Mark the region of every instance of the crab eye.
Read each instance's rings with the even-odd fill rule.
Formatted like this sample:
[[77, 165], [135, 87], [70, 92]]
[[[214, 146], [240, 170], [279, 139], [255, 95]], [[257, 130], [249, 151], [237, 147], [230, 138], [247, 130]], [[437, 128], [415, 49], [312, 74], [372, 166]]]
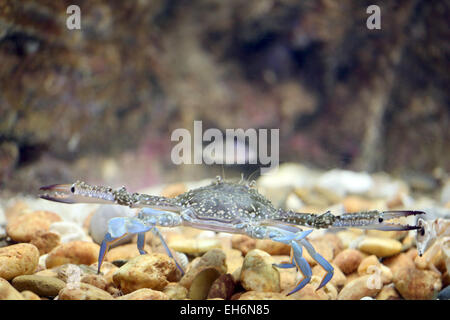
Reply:
[[425, 228], [422, 227], [420, 230], [420, 235], [423, 236], [425, 235]]
[[73, 185], [70, 190], [72, 193], [75, 193], [75, 188]]
[[378, 220], [380, 224], [381, 223], [383, 222], [383, 218], [379, 218]]

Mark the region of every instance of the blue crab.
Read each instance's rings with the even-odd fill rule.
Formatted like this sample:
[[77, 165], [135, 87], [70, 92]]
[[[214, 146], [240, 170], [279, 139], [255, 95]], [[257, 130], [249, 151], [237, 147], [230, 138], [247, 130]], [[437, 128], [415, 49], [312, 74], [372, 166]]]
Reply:
[[[303, 247], [317, 263], [324, 268], [326, 272], [317, 289], [322, 288], [332, 278], [334, 270], [331, 264], [318, 253], [306, 238], [315, 228], [344, 228], [348, 227], [384, 230], [406, 230], [419, 229], [419, 226], [387, 223], [391, 219], [425, 213], [420, 211], [375, 211], [348, 213], [336, 216], [328, 211], [320, 215], [300, 213], [275, 208], [272, 203], [257, 191], [254, 183], [237, 183], [227, 182], [218, 177], [216, 181], [207, 186], [188, 191], [174, 198], [169, 198], [129, 192], [123, 187], [115, 190], [110, 187], [95, 186], [79, 181], [72, 184], [41, 187], [43, 199], [67, 203], [99, 203], [123, 205], [141, 209], [136, 217], [118, 217], [110, 219], [108, 223], [108, 231], [101, 245], [98, 262], [98, 273], [110, 245], [130, 234], [137, 234], [137, 246], [140, 253], [144, 254], [145, 233], [151, 231], [159, 237], [169, 256], [173, 258], [183, 274], [183, 269], [173, 256], [157, 227], [161, 226], [166, 227], [185, 226], [221, 232], [244, 234], [257, 239], [267, 239], [291, 245], [291, 263], [275, 264], [277, 268], [296, 268], [304, 275], [289, 294], [299, 291], [311, 280], [312, 274], [311, 268], [302, 254]], [[301, 226], [312, 228], [304, 231]]]

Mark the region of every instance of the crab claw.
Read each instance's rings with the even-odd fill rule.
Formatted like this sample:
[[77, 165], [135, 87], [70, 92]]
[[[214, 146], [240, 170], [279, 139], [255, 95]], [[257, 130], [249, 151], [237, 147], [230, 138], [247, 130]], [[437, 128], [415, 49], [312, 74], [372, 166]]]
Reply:
[[54, 185], [43, 186], [38, 190], [43, 191], [39, 196], [43, 199], [57, 202], [68, 203], [76, 203], [76, 197], [74, 193], [73, 185], [69, 184], [52, 184]]
[[389, 220], [399, 218], [418, 215], [426, 213], [422, 211], [418, 211], [410, 210], [412, 211], [404, 210], [400, 210], [398, 211], [383, 211], [378, 219], [378, 225], [374, 229], [385, 231], [398, 231], [417, 230], [423, 228], [418, 225], [409, 225], [397, 224], [385, 222], [385, 220]]

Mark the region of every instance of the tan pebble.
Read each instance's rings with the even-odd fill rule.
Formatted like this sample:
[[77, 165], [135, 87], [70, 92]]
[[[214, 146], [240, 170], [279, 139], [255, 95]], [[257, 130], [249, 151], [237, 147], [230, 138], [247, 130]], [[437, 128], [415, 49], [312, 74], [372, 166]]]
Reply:
[[9, 282], [2, 278], [0, 278], [0, 300], [23, 300], [25, 299]]
[[244, 258], [242, 255], [241, 251], [240, 251], [236, 249], [227, 249], [223, 250], [226, 256], [226, 260], [227, 270], [229, 273], [233, 273], [236, 269], [242, 266]]
[[405, 251], [411, 248], [412, 248], [415, 243], [415, 238], [412, 236], [407, 235], [402, 241], [402, 251]]
[[61, 280], [57, 278], [33, 275], [24, 275], [16, 277], [12, 280], [12, 285], [19, 291], [29, 290], [35, 293], [40, 296], [50, 297], [54, 297], [58, 295], [59, 291], [65, 287], [66, 283]]
[[321, 298], [321, 300], [336, 300], [337, 298], [338, 292], [335, 286], [330, 282], [326, 283], [321, 289], [317, 290], [322, 281], [322, 277], [319, 277], [314, 275], [311, 277], [310, 284], [315, 287], [317, 292]]
[[256, 243], [255, 248], [266, 252], [270, 254], [271, 255], [289, 255], [292, 248], [288, 245], [283, 243], [265, 239], [263, 240], [257, 240]]
[[52, 250], [48, 255], [46, 259], [46, 267], [51, 268], [62, 265], [67, 264], [82, 264], [89, 265], [97, 261], [100, 247], [96, 244], [91, 242], [83, 241], [72, 241], [74, 242], [65, 243], [61, 244]]
[[185, 274], [180, 281], [180, 284], [189, 289], [191, 285], [197, 274], [205, 269], [210, 268], [215, 268], [220, 274], [224, 274], [227, 272], [226, 257], [225, 253], [220, 249], [211, 249], [201, 257], [193, 260], [190, 265]]
[[338, 296], [338, 300], [359, 300], [364, 297], [375, 297], [381, 290], [382, 286], [375, 286], [371, 283], [372, 275], [365, 276], [359, 277], [351, 281], [345, 285], [343, 289], [339, 292]]
[[207, 268], [198, 273], [197, 273], [190, 286], [188, 292], [188, 298], [194, 300], [203, 300], [207, 298], [208, 294], [213, 283], [221, 274], [217, 269], [213, 268]]
[[19, 217], [24, 214], [28, 214], [32, 212], [29, 207], [25, 202], [21, 201], [16, 201], [15, 203], [10, 206], [8, 206], [5, 210], [5, 216], [8, 223], [11, 223], [13, 219]]
[[390, 285], [384, 286], [381, 291], [380, 291], [376, 297], [376, 300], [400, 300], [401, 298], [397, 291], [395, 289], [393, 285], [392, 284]]
[[341, 231], [336, 234], [336, 235], [340, 240], [344, 249], [349, 248], [352, 242], [357, 241], [357, 240], [360, 236], [360, 235], [348, 230], [344, 230], [346, 231]]
[[383, 264], [390, 268], [390, 269], [393, 275], [396, 271], [400, 269], [404, 269], [415, 268], [415, 265], [413, 259], [405, 253], [401, 253], [401, 254], [396, 255], [383, 260]]
[[274, 260], [269, 254], [261, 250], [255, 249], [245, 255], [240, 277], [240, 284], [248, 291], [281, 292], [280, 283], [280, 276], [277, 268], [273, 266]]
[[38, 231], [48, 231], [50, 227], [53, 222], [57, 222], [62, 220], [58, 214], [52, 212], [46, 211], [35, 211], [28, 214], [24, 214], [14, 219], [8, 223], [6, 229], [8, 234], [14, 241], [21, 242], [27, 242], [31, 241]]
[[232, 274], [233, 278], [236, 283], [240, 281], [240, 278], [242, 270], [242, 266], [240, 267], [239, 267], [232, 272]]
[[242, 252], [243, 255], [245, 255], [250, 251], [256, 248], [256, 240], [248, 236], [244, 235], [233, 235], [231, 239], [232, 244], [232, 248], [236, 249]]
[[[290, 290], [296, 285], [297, 281], [298, 274], [299, 274], [296, 268], [277, 268], [278, 271], [280, 275], [280, 289], [281, 291]], [[274, 263], [279, 264], [290, 263], [290, 259], [291, 260], [289, 256], [272, 256], [273, 260], [274, 258]]]
[[346, 275], [346, 280], [344, 286], [351, 282], [352, 281], [360, 277], [361, 277], [356, 271], [350, 274]]
[[177, 283], [170, 283], [161, 291], [164, 293], [170, 298], [168, 299], [177, 300], [182, 300], [187, 298], [188, 290], [184, 287], [181, 285]]
[[30, 243], [34, 245], [38, 248], [40, 255], [43, 255], [48, 253], [54, 248], [60, 244], [60, 238], [59, 234], [53, 232], [41, 230], [37, 232], [36, 232], [35, 236], [31, 239]]
[[408, 234], [403, 231], [391, 231], [371, 230], [367, 230], [367, 234], [369, 237], [380, 238], [386, 238], [390, 239], [399, 240], [403, 239], [406, 235], [406, 234]]
[[363, 255], [358, 250], [352, 249], [345, 249], [337, 255], [333, 262], [343, 273], [347, 275], [356, 271], [359, 265], [363, 259]]
[[[129, 260], [140, 255], [140, 253], [135, 243], [129, 243], [131, 244], [127, 244], [116, 247], [109, 250], [105, 257], [105, 260], [111, 262], [117, 260]], [[152, 251], [150, 246], [149, 245], [145, 245], [144, 249], [148, 252]]]
[[[300, 290], [290, 295], [289, 298], [295, 300], [325, 300], [327, 299], [322, 293], [322, 295], [316, 290], [316, 286], [312, 285], [313, 284], [308, 283]], [[292, 291], [293, 288], [292, 288], [282, 293], [287, 294]]]
[[[334, 273], [332, 278], [330, 282], [333, 286], [337, 288], [341, 288], [345, 285], [347, 277], [345, 275], [338, 266], [332, 263], [331, 264], [334, 269]], [[325, 276], [326, 272], [320, 265], [317, 265], [312, 268], [312, 274], [317, 276], [321, 279]]]
[[340, 237], [335, 234], [331, 233], [327, 233], [322, 236], [320, 240], [328, 244], [333, 250], [333, 257], [336, 257], [339, 253], [345, 249], [344, 245]]
[[174, 183], [176, 184], [171, 184], [165, 187], [161, 192], [161, 196], [167, 197], [169, 198], [173, 198], [187, 191], [187, 188], [185, 184], [183, 183]]
[[52, 269], [45, 269], [38, 272], [34, 273], [34, 275], [41, 276], [52, 277], [56, 277], [58, 276], [58, 272], [56, 270]]
[[398, 240], [383, 238], [379, 238], [367, 237], [360, 242], [358, 247], [360, 250], [369, 254], [373, 254], [379, 257], [387, 257], [392, 256], [401, 252], [402, 248], [402, 244]]
[[176, 240], [172, 240], [167, 244], [171, 249], [188, 254], [200, 254], [205, 253], [210, 250], [216, 248], [221, 248], [221, 243], [219, 239], [211, 238], [202, 238], [200, 239], [190, 239]]
[[107, 284], [108, 284], [107, 281], [104, 276], [97, 274], [87, 274], [83, 276], [82, 276], [80, 281], [94, 286], [100, 289], [105, 290], [106, 290]]
[[369, 267], [372, 266], [380, 267], [381, 264], [378, 259], [374, 254], [363, 259], [359, 265], [357, 269], [358, 274], [362, 276], [362, 275], [366, 275], [369, 273], [373, 273], [372, 272], [370, 269], [368, 273], [368, 271]]
[[141, 255], [130, 260], [116, 271], [113, 276], [114, 283], [126, 294], [142, 288], [147, 288], [157, 290], [162, 290], [169, 282], [173, 282], [178, 280], [180, 276], [180, 272], [177, 268], [174, 260], [166, 255], [157, 253], [153, 253], [151, 254]]
[[215, 280], [210, 289], [207, 298], [210, 299], [219, 298], [227, 300], [231, 298], [231, 297], [234, 292], [235, 286], [235, 282], [233, 276], [230, 274], [224, 274], [219, 277], [219, 278]]
[[113, 296], [107, 292], [89, 284], [85, 283], [79, 283], [71, 286], [67, 286], [60, 291], [58, 297], [59, 300], [112, 300]]
[[169, 300], [169, 298], [165, 293], [147, 288], [142, 288], [123, 296], [117, 297], [116, 300]]
[[[317, 253], [319, 253], [322, 257], [328, 261], [332, 261], [334, 257], [334, 250], [333, 245], [330, 245], [327, 241], [319, 240], [314, 239], [310, 241]], [[316, 265], [317, 263], [309, 254], [306, 250], [303, 250], [303, 255], [307, 262], [312, 266]]]
[[[113, 281], [112, 277], [113, 277], [114, 272], [120, 268], [110, 262], [105, 261], [105, 262], [102, 263], [101, 270], [100, 270], [102, 275], [103, 275], [108, 284], [112, 283]], [[98, 268], [98, 262], [97, 262], [90, 265], [94, 270], [97, 270]]]
[[41, 299], [38, 295], [31, 291], [25, 290], [26, 291], [22, 291], [21, 294], [25, 300], [41, 300]]
[[263, 292], [250, 291], [240, 294], [237, 300], [294, 300], [291, 298], [283, 294], [274, 292]]
[[39, 259], [39, 252], [35, 245], [24, 243], [22, 243], [0, 248], [0, 277], [7, 280], [10, 280], [17, 276], [22, 275], [26, 275], [33, 274], [38, 267]]
[[435, 298], [442, 287], [442, 283], [440, 275], [432, 271], [413, 268], [397, 269], [393, 275], [393, 281], [397, 290], [404, 299], [411, 300], [430, 300]]

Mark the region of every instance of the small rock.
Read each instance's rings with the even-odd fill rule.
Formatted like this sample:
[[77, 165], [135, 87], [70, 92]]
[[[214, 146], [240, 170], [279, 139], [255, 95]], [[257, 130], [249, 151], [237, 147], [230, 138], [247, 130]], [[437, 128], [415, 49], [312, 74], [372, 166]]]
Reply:
[[415, 264], [412, 258], [406, 253], [407, 254], [403, 253], [396, 255], [383, 260], [383, 264], [390, 268], [392, 274], [395, 274], [397, 270], [415, 268]]
[[333, 262], [335, 264], [336, 264], [343, 273], [347, 275], [356, 271], [359, 265], [363, 259], [363, 255], [357, 250], [353, 249], [345, 249], [337, 255]]
[[435, 299], [442, 286], [442, 282], [440, 278], [440, 275], [432, 271], [413, 268], [407, 268], [405, 269], [398, 269], [393, 275], [393, 281], [397, 290], [404, 299], [413, 300], [428, 300]]
[[291, 298], [283, 294], [274, 292], [265, 292], [249, 291], [244, 293], [239, 296], [238, 300], [294, 300]]
[[233, 235], [231, 239], [232, 244], [232, 248], [241, 251], [244, 256], [250, 251], [256, 248], [256, 240], [248, 236], [244, 235]]
[[52, 212], [46, 211], [35, 211], [30, 213], [22, 215], [16, 218], [11, 220], [7, 225], [6, 229], [8, 234], [14, 241], [21, 242], [30, 242], [37, 232], [42, 230], [47, 231], [49, 230], [50, 226], [53, 222], [61, 221], [61, 217], [57, 214]]
[[59, 235], [61, 239], [61, 243], [66, 243], [76, 241], [89, 241], [89, 238], [81, 226], [73, 222], [67, 221], [62, 221], [58, 222], [51, 223], [49, 230]]
[[[126, 244], [119, 246], [116, 247], [108, 251], [105, 258], [106, 261], [125, 260], [129, 260], [140, 255], [140, 253], [137, 247], [136, 243], [129, 243], [131, 244]], [[145, 245], [144, 249], [148, 252], [151, 252], [151, 248], [149, 245]]]
[[[294, 300], [320, 300], [327, 299], [322, 295], [320, 295], [318, 291], [315, 289], [318, 288], [310, 283], [308, 283], [300, 290], [290, 295], [289, 297]], [[291, 288], [285, 292], [285, 294], [289, 293], [294, 288]]]
[[317, 290], [322, 280], [322, 277], [320, 277], [313, 275], [311, 279], [310, 284], [316, 288], [317, 295], [318, 294], [321, 298], [321, 300], [336, 300], [338, 295], [338, 292], [335, 286], [330, 282], [329, 282], [324, 286], [321, 289]]
[[317, 186], [326, 189], [330, 190], [342, 197], [348, 193], [357, 194], [362, 194], [368, 192], [374, 184], [373, 180], [369, 174], [364, 172], [355, 172], [347, 170], [334, 169], [327, 172], [320, 176], [317, 182]]
[[188, 254], [202, 254], [212, 249], [217, 248], [221, 248], [221, 243], [219, 239], [201, 238], [199, 239], [189, 239], [175, 240], [168, 242], [168, 245], [171, 249]]
[[349, 248], [355, 248], [355, 246], [359, 241], [361, 238], [361, 230], [353, 229], [352, 230], [348, 230], [340, 231], [335, 235], [341, 240], [342, 245], [344, 249]]
[[165, 293], [147, 288], [143, 288], [137, 290], [133, 292], [119, 297], [115, 299], [117, 300], [169, 300], [169, 298]]
[[205, 269], [210, 268], [215, 268], [220, 274], [224, 274], [227, 272], [226, 257], [225, 253], [220, 249], [212, 249], [206, 253], [200, 258], [194, 259], [191, 263], [190, 267], [186, 271], [185, 275], [183, 277], [180, 281], [180, 284], [189, 289], [191, 285], [197, 274]]
[[291, 246], [283, 243], [265, 239], [263, 240], [258, 240], [257, 239], [255, 248], [266, 252], [270, 254], [271, 255], [289, 255], [291, 250]]
[[382, 287], [372, 286], [370, 285], [371, 281], [371, 275], [366, 275], [368, 276], [363, 276], [355, 279], [344, 286], [344, 288], [340, 291], [338, 296], [338, 300], [359, 300], [364, 297], [368, 296], [369, 297], [374, 297], [380, 292]]
[[401, 252], [402, 248], [402, 244], [397, 240], [392, 239], [382, 238], [367, 237], [360, 242], [358, 246], [360, 250], [369, 254], [373, 254], [379, 257], [389, 257]]
[[108, 283], [104, 276], [97, 274], [87, 274], [83, 276], [82, 276], [80, 282], [89, 284], [94, 286], [98, 288], [106, 291], [107, 285]]
[[41, 276], [31, 275], [24, 275], [16, 277], [12, 280], [12, 285], [19, 291], [29, 290], [35, 293], [40, 296], [49, 297], [53, 297], [57, 296], [60, 290], [66, 286], [65, 282], [57, 278]]
[[66, 264], [53, 268], [57, 273], [57, 278], [67, 283], [76, 283], [80, 282], [82, 277], [87, 274], [96, 274], [96, 270], [90, 267], [85, 265]]
[[188, 292], [188, 298], [194, 300], [202, 300], [206, 299], [213, 283], [221, 274], [217, 269], [213, 268], [207, 268], [198, 273], [197, 273], [190, 286]]
[[51, 268], [62, 265], [67, 264], [82, 264], [89, 265], [97, 261], [100, 248], [97, 244], [91, 242], [81, 241], [75, 241], [73, 242], [65, 243], [61, 244], [52, 250], [48, 255], [46, 261], [46, 267]]
[[25, 290], [26, 291], [22, 291], [21, 294], [25, 300], [41, 300], [41, 299], [38, 295], [31, 291]]
[[0, 278], [0, 300], [23, 300], [25, 299], [9, 282], [2, 278]]
[[245, 256], [241, 272], [240, 279], [241, 285], [248, 291], [281, 292], [280, 283], [280, 275], [277, 269], [272, 264], [276, 261], [267, 253], [258, 249], [254, 249]]
[[224, 274], [215, 280], [210, 289], [207, 297], [208, 299], [219, 298], [226, 300], [230, 299], [233, 293], [235, 288], [235, 284], [233, 276], [230, 274]]
[[236, 269], [242, 266], [244, 258], [242, 255], [241, 251], [234, 249], [226, 249], [224, 250], [223, 250], [226, 256], [226, 260], [227, 270], [229, 273], [233, 273]]
[[392, 284], [390, 285], [384, 286], [381, 291], [380, 291], [376, 297], [376, 300], [400, 300], [401, 298], [397, 291], [395, 289], [393, 285]]
[[163, 290], [162, 292], [166, 294], [169, 298], [169, 299], [176, 300], [182, 300], [186, 299], [188, 294], [188, 290], [183, 286], [177, 283], [169, 283]]
[[107, 292], [89, 284], [80, 282], [78, 286], [67, 286], [60, 291], [58, 296], [60, 300], [110, 300], [114, 299], [112, 295]]
[[[90, 221], [89, 229], [89, 233], [95, 243], [100, 244], [103, 240], [107, 232], [108, 226], [108, 221], [113, 218], [118, 217], [132, 217], [136, 215], [135, 210], [125, 206], [111, 205], [101, 205], [92, 215]], [[113, 246], [121, 245], [127, 243], [131, 241], [132, 236], [128, 236], [116, 242]]]
[[[310, 240], [310, 242], [313, 246], [317, 253], [319, 253], [322, 257], [328, 261], [333, 261], [335, 248], [334, 247], [334, 246], [329, 244], [326, 240], [318, 239], [313, 239], [315, 240]], [[303, 250], [303, 255], [306, 260], [311, 266], [315, 266], [317, 263], [309, 254], [306, 250]]]
[[132, 259], [116, 271], [113, 276], [113, 281], [123, 292], [127, 294], [139, 289], [146, 288], [157, 290], [162, 290], [169, 282], [173, 282], [178, 280], [180, 276], [180, 272], [177, 268], [174, 260], [166, 255], [157, 253], [153, 253], [151, 254], [141, 255]]
[[0, 248], [0, 277], [7, 280], [10, 280], [20, 275], [28, 275], [34, 273], [38, 265], [39, 261], [39, 253], [38, 249], [34, 245], [26, 243], [22, 243]]
[[35, 245], [38, 249], [39, 250], [39, 254], [42, 255], [49, 253], [52, 249], [59, 245], [60, 241], [60, 236], [56, 233], [49, 231], [39, 230], [31, 240], [30, 243], [31, 244]]
[[437, 298], [440, 300], [450, 300], [450, 286], [445, 287], [443, 290], [442, 289], [439, 293]]

